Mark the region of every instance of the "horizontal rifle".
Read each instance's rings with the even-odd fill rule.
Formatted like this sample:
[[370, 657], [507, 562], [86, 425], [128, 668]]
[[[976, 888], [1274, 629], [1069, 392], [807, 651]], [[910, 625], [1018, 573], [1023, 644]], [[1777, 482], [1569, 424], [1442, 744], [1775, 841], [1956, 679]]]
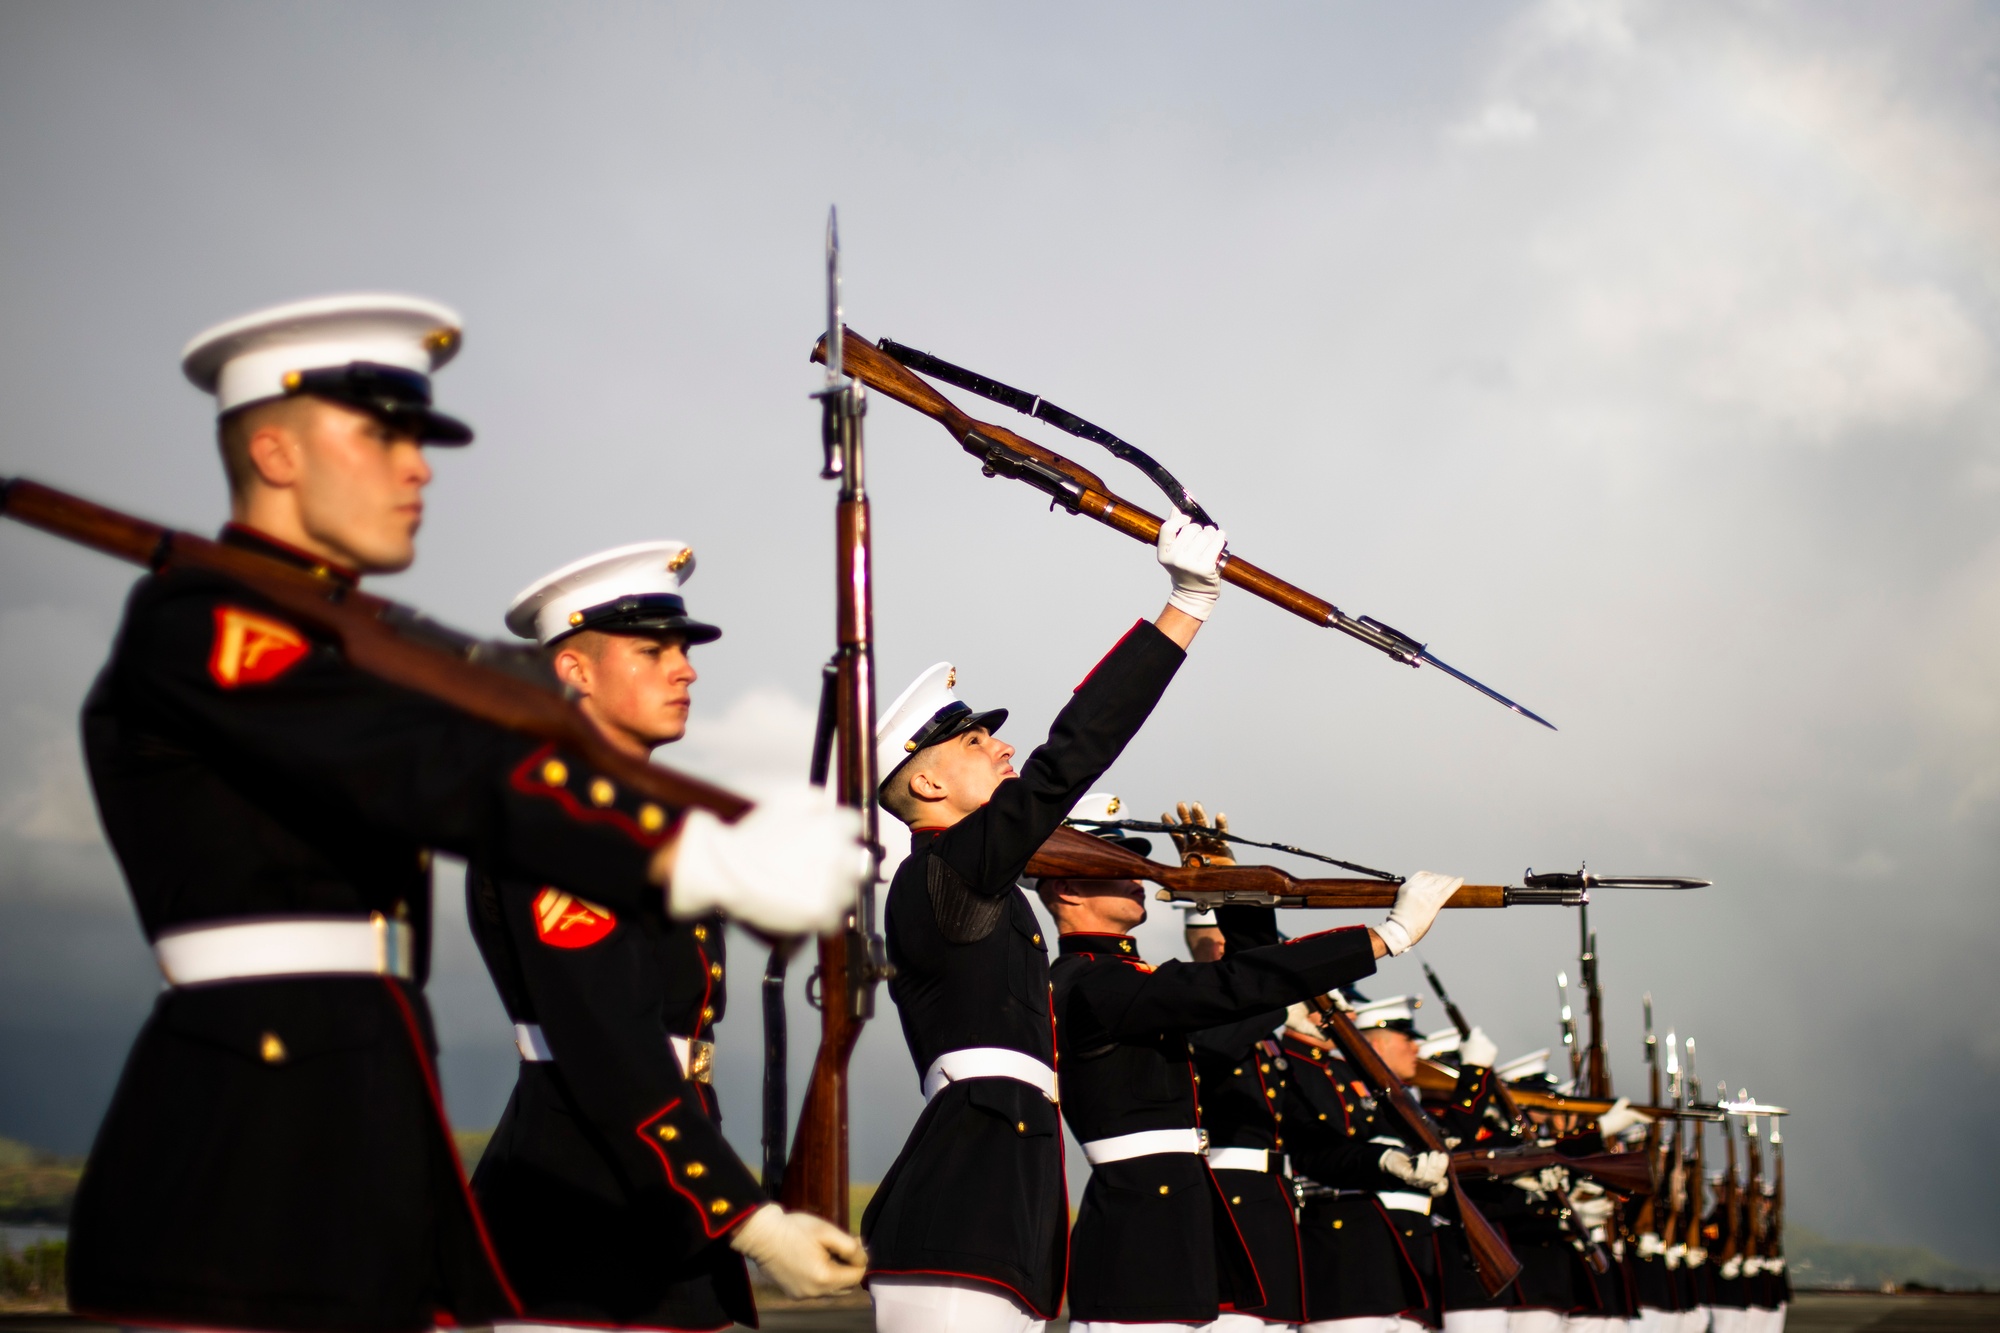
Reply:
[[[1508, 1091], [1510, 1098], [1522, 1109], [1594, 1118], [1607, 1112], [1615, 1105], [1614, 1101], [1542, 1092], [1510, 1085]], [[1448, 1095], [1457, 1087], [1458, 1071], [1434, 1061], [1420, 1059], [1414, 1085], [1427, 1094]], [[1723, 1119], [1723, 1112], [1717, 1108], [1693, 1106], [1678, 1107], [1632, 1104], [1631, 1109], [1656, 1118], [1715, 1122]]]
[[[1274, 865], [1167, 866], [1073, 828], [1059, 828], [1036, 853], [1025, 873], [1045, 878], [1142, 880], [1162, 885], [1158, 900], [1207, 907], [1238, 905], [1328, 909], [1362, 909], [1393, 906], [1400, 883], [1398, 879], [1363, 878], [1299, 879]], [[1523, 885], [1464, 885], [1444, 904], [1451, 908], [1497, 908], [1525, 905], [1579, 906], [1588, 901], [1590, 887], [1641, 887], [1642, 880], [1601, 877], [1581, 872], [1525, 875]], [[1697, 887], [1708, 881], [1663, 880], [1657, 885], [1644, 880], [1645, 887]]]
[[[981, 462], [986, 476], [1005, 476], [1031, 485], [1071, 514], [1083, 514], [1133, 539], [1156, 543], [1162, 520], [1119, 496], [1101, 478], [1075, 462], [999, 426], [969, 416], [895, 358], [849, 329], [843, 330], [841, 365], [854, 378], [943, 424], [963, 449]], [[1229, 553], [1221, 570], [1223, 579], [1318, 626], [1338, 629], [1407, 666], [1431, 665], [1523, 716], [1553, 730], [1553, 724], [1432, 655], [1425, 644], [1371, 617], [1352, 617], [1334, 605]], [[827, 338], [820, 337], [810, 359], [823, 363], [827, 355]]]
[[732, 822], [752, 807], [748, 799], [622, 753], [609, 745], [579, 711], [548, 684], [536, 684], [524, 660], [507, 645], [493, 645], [445, 628], [412, 610], [262, 554], [156, 525], [18, 477], [0, 481], [0, 514], [158, 573], [174, 568], [206, 570], [239, 584], [299, 623], [337, 640], [347, 660], [356, 668], [509, 730], [561, 744], [609, 777], [650, 800], [675, 808], [702, 808]]
[[1526, 1145], [1512, 1148], [1463, 1150], [1452, 1153], [1452, 1171], [1462, 1178], [1501, 1178], [1537, 1172], [1550, 1167], [1560, 1167], [1596, 1180], [1608, 1188], [1622, 1194], [1636, 1195], [1650, 1193], [1653, 1187], [1650, 1166], [1642, 1153], [1606, 1153], [1569, 1156], [1539, 1145]]

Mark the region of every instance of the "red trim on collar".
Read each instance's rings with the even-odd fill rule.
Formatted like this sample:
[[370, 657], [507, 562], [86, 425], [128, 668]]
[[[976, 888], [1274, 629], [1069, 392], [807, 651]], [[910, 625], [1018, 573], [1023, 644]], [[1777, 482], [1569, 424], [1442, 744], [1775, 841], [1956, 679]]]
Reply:
[[225, 537], [233, 533], [260, 545], [267, 546], [290, 557], [316, 572], [321, 571], [338, 581], [353, 585], [358, 584], [362, 576], [360, 571], [313, 553], [247, 524], [231, 521], [224, 525], [223, 532]]

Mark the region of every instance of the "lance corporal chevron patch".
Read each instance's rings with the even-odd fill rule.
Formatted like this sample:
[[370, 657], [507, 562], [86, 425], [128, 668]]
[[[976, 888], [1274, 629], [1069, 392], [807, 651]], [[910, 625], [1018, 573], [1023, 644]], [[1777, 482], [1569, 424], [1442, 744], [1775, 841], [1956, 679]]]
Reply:
[[270, 617], [227, 604], [214, 607], [215, 632], [208, 669], [218, 686], [228, 689], [274, 681], [307, 655], [310, 644], [295, 627]]
[[574, 949], [587, 947], [602, 940], [616, 927], [615, 915], [607, 909], [556, 889], [545, 887], [532, 903], [537, 938], [543, 943], [557, 948]]

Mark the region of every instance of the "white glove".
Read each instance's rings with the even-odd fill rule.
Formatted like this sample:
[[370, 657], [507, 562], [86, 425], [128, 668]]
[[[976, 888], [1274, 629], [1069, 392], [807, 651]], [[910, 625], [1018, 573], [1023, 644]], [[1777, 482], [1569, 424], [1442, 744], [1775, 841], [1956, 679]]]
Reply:
[[1569, 1196], [1573, 1212], [1586, 1229], [1593, 1231], [1607, 1225], [1614, 1208], [1614, 1203], [1596, 1182], [1586, 1179], [1578, 1184]]
[[730, 1242], [733, 1249], [754, 1262], [788, 1297], [799, 1298], [831, 1296], [854, 1289], [866, 1274], [867, 1255], [859, 1239], [811, 1213], [787, 1213], [775, 1204], [764, 1204], [736, 1229]]
[[1465, 883], [1463, 879], [1420, 870], [1400, 886], [1388, 919], [1375, 929], [1390, 955], [1400, 955], [1422, 939], [1446, 901]]
[[1539, 1201], [1545, 1199], [1553, 1192], [1565, 1189], [1569, 1180], [1565, 1168], [1552, 1166], [1544, 1168], [1539, 1172], [1515, 1176], [1510, 1180], [1514, 1187], [1521, 1189], [1533, 1199]]
[[1442, 1152], [1424, 1152], [1414, 1158], [1397, 1149], [1386, 1149], [1379, 1160], [1381, 1170], [1433, 1196], [1442, 1195], [1449, 1187], [1449, 1154]]
[[1200, 621], [1205, 621], [1218, 599], [1221, 587], [1220, 557], [1227, 540], [1222, 530], [1197, 524], [1185, 514], [1175, 511], [1163, 523], [1157, 540], [1157, 559], [1172, 577], [1172, 590], [1167, 604]]
[[678, 919], [694, 919], [716, 911], [776, 934], [824, 933], [838, 928], [853, 905], [869, 859], [860, 844], [861, 821], [857, 811], [837, 804], [827, 790], [804, 784], [774, 792], [731, 826], [698, 808], [687, 813], [678, 839], [668, 895], [669, 914]]
[[1619, 1098], [1597, 1121], [1597, 1127], [1601, 1136], [1607, 1140], [1612, 1139], [1633, 1126], [1651, 1123], [1652, 1117], [1632, 1108], [1628, 1098]]
[[1460, 1067], [1492, 1068], [1497, 1058], [1497, 1045], [1476, 1025], [1461, 1042], [1458, 1051]]

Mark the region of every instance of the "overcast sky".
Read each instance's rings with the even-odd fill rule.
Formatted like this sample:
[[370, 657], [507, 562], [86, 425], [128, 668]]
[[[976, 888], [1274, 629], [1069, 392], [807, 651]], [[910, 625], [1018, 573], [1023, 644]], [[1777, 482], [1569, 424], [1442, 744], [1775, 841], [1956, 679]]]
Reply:
[[[701, 553], [690, 601], [728, 635], [698, 655], [697, 721], [675, 760], [738, 782], [803, 771], [818, 664], [831, 647], [831, 485], [819, 481], [813, 342], [824, 209], [841, 205], [851, 321], [1044, 394], [1155, 452], [1229, 528], [1235, 551], [1344, 606], [1388, 620], [1561, 726], [1544, 732], [1434, 672], [1416, 672], [1231, 591], [1162, 706], [1105, 784], [1146, 815], [1198, 796], [1244, 831], [1384, 866], [1510, 879], [1527, 866], [1709, 875], [1712, 891], [1603, 900], [1595, 909], [1620, 1090], [1641, 1091], [1639, 995], [1700, 1048], [1702, 1073], [1798, 1111], [1787, 1127], [1795, 1221], [1851, 1240], [1906, 1241], [2000, 1268], [1999, 1154], [1988, 1113], [1999, 1092], [2000, 458], [1993, 370], [2000, 325], [2000, 17], [1990, 5], [1549, 1], [1452, 6], [191, 4], [0, 5], [0, 467], [200, 531], [226, 513], [206, 402], [179, 378], [175, 354], [197, 329], [265, 304], [348, 289], [409, 290], [463, 311], [468, 343], [438, 393], [481, 432], [474, 448], [440, 457], [417, 568], [380, 589], [481, 633], [536, 574], [613, 542], [680, 537]], [[157, 983], [90, 805], [76, 748], [76, 708], [105, 653], [131, 571], [10, 524], [0, 529], [0, 1133], [82, 1152]], [[1030, 744], [1096, 658], [1165, 592], [1149, 552], [978, 471], [933, 423], [880, 398], [869, 416], [883, 697], [948, 657], [970, 702], [1014, 708], [1008, 738]], [[1424, 948], [1509, 1056], [1556, 1039], [1554, 976], [1577, 952], [1572, 914], [1535, 909], [1447, 918]], [[475, 1127], [498, 1117], [514, 1058], [446, 868], [435, 999], [454, 1116]], [[855, 1172], [879, 1177], [920, 1104], [887, 1000], [857, 1064]], [[756, 960], [740, 948], [720, 1067], [735, 1140], [755, 1153]], [[1029, 429], [1157, 510], [1146, 483], [1088, 445]], [[1420, 989], [1415, 964], [1393, 961], [1369, 991]], [[1178, 951], [1171, 920], [1141, 931], [1152, 957]]]

